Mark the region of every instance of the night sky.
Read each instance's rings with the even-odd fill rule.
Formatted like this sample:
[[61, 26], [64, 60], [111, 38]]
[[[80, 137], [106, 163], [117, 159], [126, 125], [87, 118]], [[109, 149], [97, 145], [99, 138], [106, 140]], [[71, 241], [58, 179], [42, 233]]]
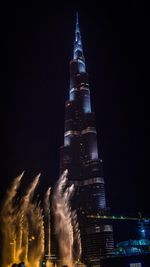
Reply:
[[40, 194], [44, 194], [45, 190], [56, 182], [59, 172], [59, 148], [63, 143], [64, 119], [64, 105], [68, 96], [69, 82], [69, 62], [72, 56], [75, 24], [75, 14], [78, 9], [80, 26], [87, 68], [89, 75], [93, 110], [96, 112], [96, 125], [98, 133], [98, 145], [103, 157], [107, 201], [113, 213], [122, 215], [135, 214], [140, 211], [145, 215], [150, 215], [150, 207], [147, 195], [149, 195], [149, 178], [148, 161], [146, 153], [147, 141], [146, 137], [148, 128], [145, 113], [145, 83], [146, 61], [148, 49], [147, 40], [148, 30], [147, 19], [142, 2], [132, 1], [128, 5], [127, 1], [101, 1], [99, 6], [92, 1], [88, 4], [83, 2], [79, 5], [71, 1], [56, 2], [56, 7], [52, 6], [51, 1], [41, 1], [41, 5], [37, 3], [27, 6], [22, 6], [12, 3], [1, 8], [2, 17], [1, 28], [1, 59], [3, 70], [0, 101], [1, 131], [0, 147], [1, 153], [0, 184], [1, 200], [9, 184], [13, 178], [25, 170], [22, 189], [41, 171]]

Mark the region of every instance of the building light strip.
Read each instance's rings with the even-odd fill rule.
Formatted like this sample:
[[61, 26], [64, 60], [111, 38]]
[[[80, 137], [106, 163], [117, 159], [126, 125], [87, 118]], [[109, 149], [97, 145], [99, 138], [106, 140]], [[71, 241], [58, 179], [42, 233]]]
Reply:
[[87, 128], [83, 130], [80, 132], [81, 131], [70, 130], [65, 132], [64, 135], [65, 137], [71, 135], [80, 135], [81, 133], [81, 135], [89, 133], [96, 133], [96, 131], [95, 127], [87, 127]]
[[[107, 225], [96, 226], [92, 226], [87, 228], [86, 230], [88, 234], [98, 233], [105, 232], [113, 232], [113, 230], [112, 225], [109, 225], [105, 224]], [[112, 240], [110, 243], [109, 241], [109, 244], [113, 244]]]
[[71, 135], [76, 135], [76, 136], [80, 135], [80, 131], [76, 131], [71, 130], [67, 131], [64, 133], [64, 137]]
[[81, 85], [80, 90], [85, 90], [89, 92], [90, 92], [89, 88], [87, 88], [83, 86], [82, 87]]
[[[80, 90], [86, 90], [86, 91], [90, 92], [89, 88], [85, 87], [85, 83], [83, 87], [83, 85], [81, 85]], [[80, 91], [76, 88], [72, 88], [69, 93], [71, 94], [71, 93], [75, 91]]]
[[82, 186], [94, 184], [104, 184], [104, 180], [103, 177], [93, 177], [95, 178], [91, 178], [86, 180], [80, 181], [78, 180], [74, 180], [70, 181], [71, 185], [72, 183], [76, 186]]
[[79, 90], [76, 88], [72, 88], [69, 93], [71, 94], [72, 92], [77, 91]]
[[82, 135], [88, 133], [96, 133], [96, 131], [95, 127], [87, 127], [87, 128], [81, 131], [81, 133]]

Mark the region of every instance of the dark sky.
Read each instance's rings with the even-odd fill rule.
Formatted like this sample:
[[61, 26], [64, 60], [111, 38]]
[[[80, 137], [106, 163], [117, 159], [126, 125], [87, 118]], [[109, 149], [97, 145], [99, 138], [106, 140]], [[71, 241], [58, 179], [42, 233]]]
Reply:
[[146, 154], [147, 141], [146, 136], [147, 132], [145, 110], [145, 83], [146, 59], [148, 50], [147, 39], [148, 30], [147, 19], [142, 2], [132, 1], [128, 5], [127, 1], [101, 1], [99, 6], [93, 2], [80, 4], [69, 1], [56, 2], [56, 7], [52, 6], [51, 1], [41, 1], [41, 5], [37, 3], [26, 6], [21, 6], [13, 4], [5, 5], [1, 10], [2, 15], [1, 30], [1, 42], [2, 46], [1, 53], [3, 72], [0, 102], [1, 114], [1, 172], [0, 177], [1, 199], [11, 180], [25, 169], [23, 185], [26, 186], [40, 170], [42, 172], [40, 186], [42, 194], [48, 186], [53, 185], [58, 178], [59, 166], [59, 147], [63, 142], [64, 112], [64, 103], [68, 96], [69, 82], [69, 62], [71, 58], [74, 38], [75, 18], [75, 12], [78, 10], [85, 57], [90, 79], [90, 85], [93, 107], [96, 113], [96, 125], [98, 133], [98, 144], [103, 156], [107, 200], [114, 213], [129, 214], [141, 211], [146, 215], [150, 214], [150, 209], [147, 195], [149, 194], [149, 177], [148, 162]]

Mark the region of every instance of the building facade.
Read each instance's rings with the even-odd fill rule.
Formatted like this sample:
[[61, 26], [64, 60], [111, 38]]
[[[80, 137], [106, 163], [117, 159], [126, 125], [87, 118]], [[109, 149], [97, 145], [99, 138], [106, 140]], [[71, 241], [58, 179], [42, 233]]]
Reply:
[[68, 180], [75, 185], [75, 192], [72, 203], [73, 207], [77, 210], [81, 233], [82, 251], [83, 260], [89, 262], [93, 262], [93, 265], [98, 262], [101, 256], [111, 254], [114, 246], [113, 239], [113, 230], [111, 225], [105, 221], [87, 219], [87, 214], [102, 214], [104, 215], [108, 213], [108, 209], [106, 203], [104, 184], [103, 165], [102, 157], [101, 153], [98, 153], [97, 138], [97, 134], [95, 124], [95, 116], [91, 106], [89, 82], [83, 51], [81, 36], [78, 19], [78, 15], [77, 14], [75, 32], [75, 38], [73, 52], [73, 57], [70, 63], [70, 83], [69, 98], [65, 104], [65, 119], [64, 140], [64, 144], [60, 149], [60, 174], [66, 169], [68, 169]]

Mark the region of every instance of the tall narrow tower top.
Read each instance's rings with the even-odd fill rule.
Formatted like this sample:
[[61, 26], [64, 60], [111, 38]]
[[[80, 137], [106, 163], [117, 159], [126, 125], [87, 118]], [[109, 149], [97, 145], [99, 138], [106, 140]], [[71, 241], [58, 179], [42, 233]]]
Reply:
[[73, 59], [75, 60], [79, 59], [83, 61], [84, 61], [84, 57], [83, 52], [82, 43], [80, 29], [79, 25], [78, 12], [76, 14], [76, 20], [75, 35], [74, 47], [73, 54]]

